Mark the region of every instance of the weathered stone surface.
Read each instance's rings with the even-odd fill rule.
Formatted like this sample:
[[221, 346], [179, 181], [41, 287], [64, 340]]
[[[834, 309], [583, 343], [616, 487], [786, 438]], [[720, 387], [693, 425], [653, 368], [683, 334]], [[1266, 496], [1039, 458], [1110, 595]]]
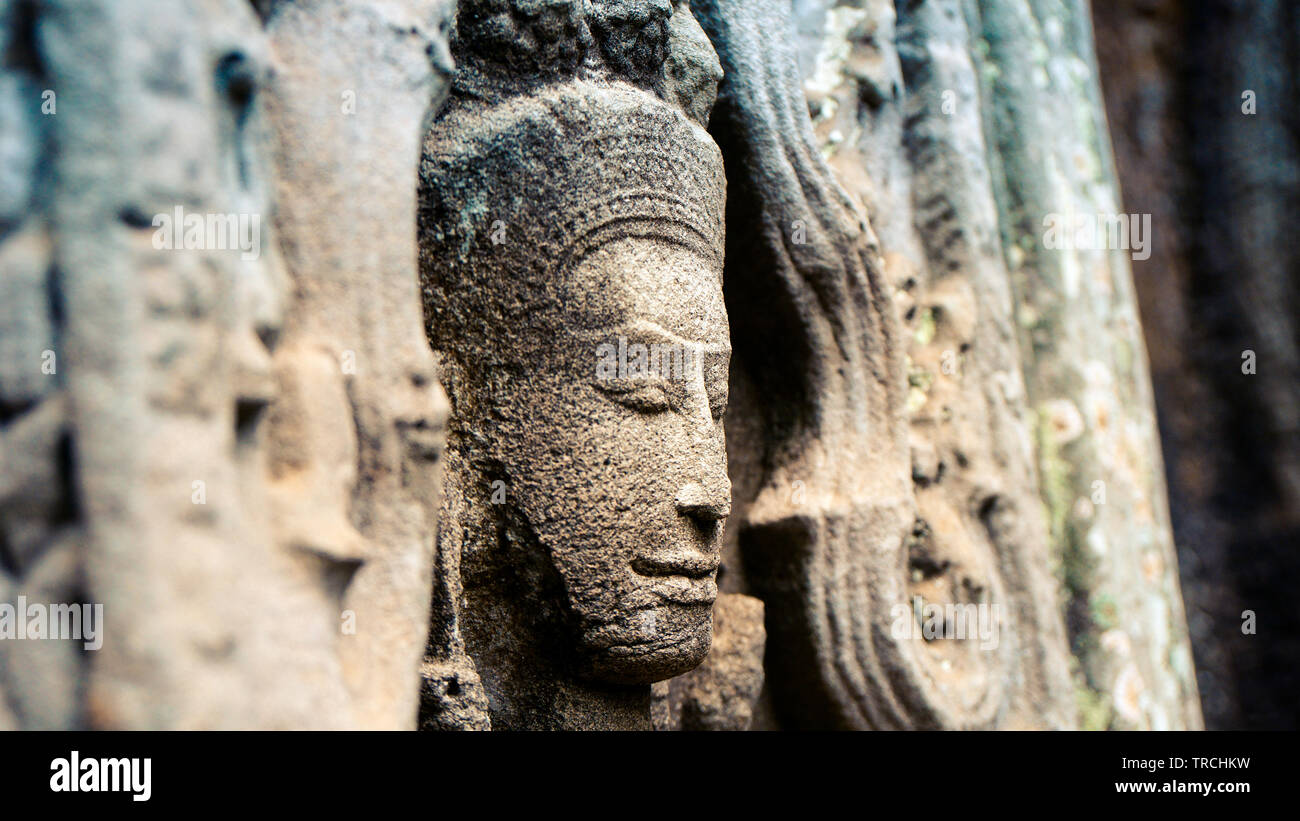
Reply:
[[676, 0], [673, 14], [669, 21], [669, 35], [670, 46], [664, 66], [664, 97], [675, 104], [702, 126], [707, 126], [710, 114], [716, 100], [718, 85], [722, 78], [722, 70], [716, 53], [685, 0]]
[[[343, 620], [343, 635], [335, 640], [355, 726], [392, 729], [412, 727], [418, 704], [418, 666], [423, 655], [433, 568], [432, 537], [440, 492], [442, 436], [448, 410], [423, 333], [414, 268], [415, 173], [424, 126], [444, 96], [452, 67], [446, 36], [455, 4], [441, 0], [400, 3], [335, 0], [308, 4], [277, 4], [266, 25], [274, 57], [267, 92], [267, 111], [274, 135], [277, 231], [294, 287], [274, 361], [281, 380], [281, 399], [271, 414], [268, 447], [272, 514], [278, 547], [311, 555], [345, 586], [336, 612], [325, 614], [326, 622]], [[357, 202], [356, 210], [327, 207], [340, 202]]]
[[[49, 119], [41, 114], [42, 93], [48, 84], [45, 70], [30, 49], [35, 24], [29, 11], [8, 0], [0, 3], [0, 175], [0, 347], [0, 601], [11, 603], [28, 594], [60, 603], [77, 581], [68, 564], [75, 524], [74, 497], [67, 468], [67, 398], [58, 369], [56, 342], [60, 325], [57, 306], [51, 304], [49, 286], [52, 258], [48, 204], [41, 195], [40, 165], [46, 160]], [[77, 652], [65, 644], [0, 642], [0, 728], [67, 728], [75, 723], [77, 692], [84, 680]]]
[[[987, 547], [991, 540], [1019, 625], [1010, 638], [1035, 637], [1016, 651], [1027, 674], [1005, 676], [1041, 698], [1012, 697], [1003, 726], [1106, 726], [1195, 726], [1194, 695], [1171, 568], [1173, 562], [1141, 357], [1126, 262], [1113, 255], [1044, 250], [1042, 222], [1050, 213], [1114, 213], [1113, 177], [1106, 165], [1107, 147], [1095, 120], [1099, 109], [1083, 4], [989, 3], [980, 5], [936, 0], [905, 5], [881, 1], [859, 5], [804, 2], [805, 30], [825, 33], [804, 49], [812, 108], [835, 170], [867, 202], [909, 331], [909, 402], [918, 500], [943, 504], [970, 497], [984, 526], [966, 530]], [[1076, 672], [1072, 699], [1065, 664], [1113, 653], [1126, 658], [1111, 667]], [[1161, 681], [1138, 699], [1138, 666], [1146, 682]], [[1100, 575], [1089, 569], [1098, 550], [1108, 552]], [[1060, 586], [1072, 600], [1064, 609], [1053, 591]], [[1094, 616], [1121, 630], [1093, 629]]]
[[1036, 445], [1042, 491], [1054, 542], [1062, 553], [1072, 647], [1084, 674], [1089, 727], [1199, 729], [1202, 723], [1180, 591], [1146, 353], [1141, 335], [1130, 262], [1138, 247], [1051, 249], [1042, 229], [1050, 215], [1115, 215], [1121, 210], [1102, 104], [1087, 2], [1069, 2], [1054, 6], [1022, 0], [996, 0], [983, 10], [977, 26], [988, 45], [987, 58], [980, 61], [985, 116], [997, 158], [993, 180], [1015, 302], [1028, 397], [1039, 416]]
[[[755, 493], [743, 504], [737, 546], [746, 588], [765, 599], [770, 646], [767, 652], [775, 718], [784, 726], [905, 728], [912, 727], [1067, 726], [1065, 648], [1038, 527], [1029, 442], [1005, 408], [991, 364], [1015, 362], [1013, 341], [978, 303], [988, 299], [1006, 316], [1006, 293], [953, 275], [934, 295], [924, 359], [898, 322], [892, 277], [911, 248], [913, 286], [928, 260], [916, 241], [891, 229], [913, 209], [905, 194], [894, 210], [878, 209], [889, 255], [827, 166], [809, 120], [793, 45], [768, 34], [793, 28], [782, 3], [734, 3], [721, 0], [699, 5], [727, 72], [715, 125], [726, 155], [744, 172], [732, 177], [731, 236], [747, 238], [729, 248], [727, 284], [739, 373], [752, 382], [765, 423], [740, 444], [766, 453], [758, 479], [732, 478]], [[998, 613], [994, 636], [927, 642], [906, 629], [918, 602]], [[974, 342], [989, 346], [988, 380], [934, 384], [943, 354], [965, 352]], [[849, 180], [890, 178], [892, 171], [857, 158], [836, 165]], [[937, 212], [954, 175], [936, 169], [920, 199]], [[937, 223], [926, 225], [936, 250], [952, 242]], [[995, 232], [991, 203], [982, 210], [985, 236]], [[1021, 383], [1015, 368], [1001, 375], [1009, 392]], [[935, 267], [951, 272], [963, 263], [938, 259]], [[945, 394], [927, 398], [918, 384]], [[779, 354], [769, 344], [776, 338], [786, 342]], [[890, 131], [864, 132], [887, 141]], [[784, 315], [768, 307], [787, 304]]]
[[[562, 49], [538, 65], [533, 54], [504, 65], [485, 61], [474, 28], [459, 31], [457, 54], [474, 86], [462, 83], [425, 143], [420, 221], [421, 264], [430, 337], [441, 355], [453, 410], [440, 550], [459, 555], [463, 607], [444, 647], [430, 648], [435, 663], [455, 652], [461, 635], [484, 683], [494, 730], [527, 727], [650, 728], [650, 685], [700, 664], [709, 650], [722, 521], [731, 507], [722, 430], [730, 350], [721, 280], [724, 180], [718, 149], [697, 123], [641, 86], [659, 87], [668, 32], [657, 3], [595, 3], [595, 44], [583, 73]], [[589, 35], [579, 32], [569, 38], [580, 47]]]
[[[414, 727], [431, 571], [441, 429], [446, 412], [422, 330], [414, 271], [415, 170], [422, 131], [451, 71], [444, 36], [450, 3], [331, 2], [261, 4], [267, 27], [244, 0], [188, 0], [178, 3], [54, 0], [4, 8], [17, 79], [4, 85], [3, 105], [14, 105], [12, 89], [50, 89], [58, 106], [36, 119], [41, 97], [18, 95], [30, 116], [5, 129], [5, 174], [21, 180], [25, 169], [44, 168], [47, 177], [6, 191], [4, 243], [6, 302], [2, 329], [6, 350], [0, 435], [5, 446], [0, 502], [6, 595], [26, 593], [32, 601], [94, 601], [105, 606], [104, 648], [61, 657], [72, 642], [4, 642], [0, 683], [17, 726], [153, 728], [238, 727]], [[211, 220], [229, 215], [239, 235], [213, 235]], [[354, 215], [335, 206], [350, 196], [365, 205]], [[33, 144], [49, 152], [42, 165], [24, 154]], [[56, 355], [57, 368], [41, 371], [43, 348]], [[191, 235], [184, 215], [201, 220]]]
[[763, 602], [755, 597], [723, 592], [714, 606], [714, 639], [710, 654], [700, 666], [685, 674], [655, 685], [653, 711], [655, 730], [737, 731], [750, 729], [764, 682], [764, 650], [766, 639]]
[[[92, 653], [66, 641], [0, 641], [0, 728], [931, 729], [1196, 725], [1140, 346], [1122, 259], [1049, 255], [1030, 247], [1028, 215], [1069, 204], [1106, 205], [1111, 183], [1079, 3], [825, 0], [470, 0], [273, 0], [0, 0], [0, 599], [104, 604], [104, 645]], [[1114, 482], [1106, 511], [1078, 503], [1089, 477]], [[1062, 149], [1042, 112], [1087, 126]], [[1085, 350], [1090, 321], [1109, 329], [1100, 352]], [[1064, 49], [1039, 66], [1017, 43]], [[1098, 635], [1105, 614], [1124, 622]]]

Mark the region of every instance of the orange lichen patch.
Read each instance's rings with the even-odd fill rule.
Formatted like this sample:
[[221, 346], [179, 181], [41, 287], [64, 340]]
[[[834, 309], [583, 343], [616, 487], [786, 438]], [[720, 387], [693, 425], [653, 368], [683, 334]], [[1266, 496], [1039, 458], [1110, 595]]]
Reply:
[[1153, 584], [1159, 582], [1163, 576], [1164, 564], [1162, 557], [1159, 552], [1152, 550], [1146, 550], [1141, 557], [1141, 568], [1144, 579], [1148, 582]]
[[1127, 634], [1119, 629], [1111, 629], [1102, 634], [1099, 640], [1103, 649], [1121, 658], [1129, 656], [1132, 649], [1130, 640]]
[[1079, 497], [1075, 502], [1073, 510], [1075, 517], [1081, 520], [1087, 520], [1092, 518], [1095, 514], [1095, 507], [1091, 500], [1086, 497]]
[[1111, 413], [1111, 401], [1110, 397], [1099, 392], [1089, 392], [1085, 400], [1087, 415], [1094, 429], [1100, 434], [1104, 434], [1110, 429]]
[[1055, 399], [1044, 402], [1043, 411], [1052, 432], [1058, 444], [1065, 444], [1075, 439], [1084, 432], [1084, 422], [1082, 417], [1074, 403], [1067, 399]]
[[1145, 689], [1145, 685], [1135, 664], [1129, 663], [1120, 672], [1115, 681], [1113, 702], [1117, 714], [1125, 721], [1134, 725], [1140, 725], [1142, 718], [1141, 697]]

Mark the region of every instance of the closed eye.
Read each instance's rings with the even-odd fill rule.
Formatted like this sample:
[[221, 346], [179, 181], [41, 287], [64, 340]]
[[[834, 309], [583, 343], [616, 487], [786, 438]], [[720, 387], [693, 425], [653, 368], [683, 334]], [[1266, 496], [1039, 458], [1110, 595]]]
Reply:
[[612, 400], [639, 412], [648, 413], [657, 413], [669, 410], [671, 405], [667, 392], [662, 385], [652, 382], [643, 382], [635, 385], [619, 384], [617, 380], [597, 383], [597, 388]]

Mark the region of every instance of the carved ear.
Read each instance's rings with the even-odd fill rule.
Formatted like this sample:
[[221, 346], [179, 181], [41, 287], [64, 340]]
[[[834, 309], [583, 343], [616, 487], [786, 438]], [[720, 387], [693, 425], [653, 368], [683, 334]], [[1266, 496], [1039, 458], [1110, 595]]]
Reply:
[[723, 74], [717, 53], [685, 0], [678, 0], [669, 23], [668, 51], [663, 71], [662, 97], [675, 104], [700, 125], [707, 127]]

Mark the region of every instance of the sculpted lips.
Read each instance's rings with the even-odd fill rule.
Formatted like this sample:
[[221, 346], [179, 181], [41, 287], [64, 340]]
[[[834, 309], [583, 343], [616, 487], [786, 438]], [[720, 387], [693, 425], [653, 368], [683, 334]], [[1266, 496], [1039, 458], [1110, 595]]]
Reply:
[[[678, 548], [645, 552], [631, 559], [631, 569], [645, 581], [638, 586], [638, 610], [619, 619], [588, 628], [585, 637], [590, 646], [628, 657], [659, 653], [697, 640], [696, 628], [709, 618], [710, 607], [718, 596], [716, 576], [720, 563], [720, 555], [708, 555], [697, 550]], [[647, 600], [646, 593], [658, 598], [660, 605]]]
[[653, 580], [650, 590], [667, 601], [683, 604], [710, 604], [716, 599], [718, 592], [715, 578], [720, 562], [719, 555], [707, 555], [697, 551], [681, 549], [670, 549], [636, 556], [631, 563], [634, 571]]
[[398, 419], [396, 425], [408, 446], [417, 457], [426, 458], [437, 458], [441, 452], [445, 430], [442, 426], [431, 423], [428, 419], [420, 417], [409, 419]]

